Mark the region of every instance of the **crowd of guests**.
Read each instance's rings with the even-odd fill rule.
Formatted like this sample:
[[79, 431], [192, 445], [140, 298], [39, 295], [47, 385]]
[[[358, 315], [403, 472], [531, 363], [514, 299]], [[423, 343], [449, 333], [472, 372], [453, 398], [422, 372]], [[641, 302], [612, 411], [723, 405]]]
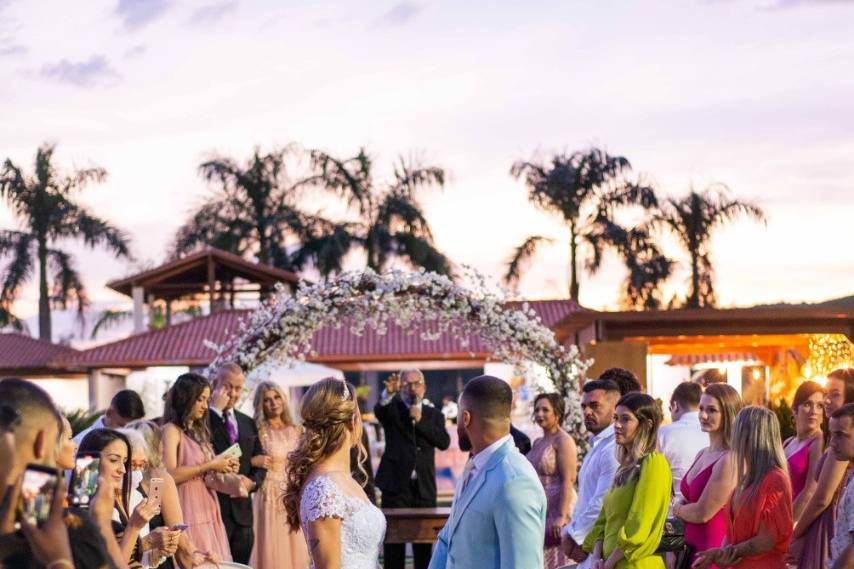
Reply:
[[[512, 438], [538, 474], [546, 502], [542, 555], [545, 569], [574, 566], [580, 569], [680, 568], [836, 569], [854, 567], [854, 479], [849, 482], [854, 452], [854, 368], [831, 372], [824, 386], [807, 380], [797, 388], [792, 405], [794, 435], [783, 441], [777, 416], [766, 408], [745, 405], [730, 385], [682, 383], [674, 390], [668, 406], [672, 421], [664, 426], [661, 405], [646, 393], [630, 371], [614, 368], [582, 386], [581, 408], [590, 443], [579, 467], [575, 440], [562, 429], [566, 401], [555, 393], [541, 393], [534, 399], [533, 418], [543, 435], [532, 442], [517, 430]], [[274, 382], [263, 382], [255, 388], [253, 418], [235, 409], [246, 385], [240, 367], [227, 364], [208, 379], [192, 372], [179, 376], [166, 395], [163, 417], [147, 421], [140, 397], [131, 390], [119, 391], [100, 420], [73, 438], [70, 425], [47, 394], [33, 383], [18, 379], [0, 380], [0, 485], [0, 567], [95, 568], [190, 567], [232, 560], [260, 569], [309, 567], [309, 552], [294, 507], [285, 496], [313, 449], [329, 441], [315, 440], [291, 416], [286, 395]], [[418, 369], [406, 369], [388, 380], [374, 411], [385, 432], [386, 448], [375, 477], [384, 508], [436, 507], [435, 453], [451, 444], [443, 414], [425, 399], [425, 378]], [[17, 532], [15, 512], [23, 469], [30, 463], [72, 472], [77, 456], [100, 457], [97, 491], [86, 508], [67, 504], [67, 478], [61, 477], [50, 517], [40, 528], [24, 523]], [[373, 469], [362, 444], [352, 444], [337, 461], [348, 466], [345, 478], [357, 485], [373, 484]], [[406, 558], [403, 544], [384, 545], [385, 569], [403, 569]], [[413, 544], [414, 569], [427, 569], [433, 552], [429, 544]], [[301, 417], [309, 430], [329, 417]], [[668, 547], [674, 533], [684, 536], [685, 547]]]

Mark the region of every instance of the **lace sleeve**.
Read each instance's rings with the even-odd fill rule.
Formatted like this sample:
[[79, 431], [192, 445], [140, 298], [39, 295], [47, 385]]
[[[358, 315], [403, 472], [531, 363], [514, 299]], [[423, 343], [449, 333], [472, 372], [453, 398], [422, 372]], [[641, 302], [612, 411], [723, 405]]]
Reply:
[[308, 523], [324, 518], [335, 518], [344, 519], [346, 514], [346, 502], [343, 495], [334, 483], [325, 476], [321, 476], [310, 482], [305, 488], [301, 499], [300, 514], [303, 523]]

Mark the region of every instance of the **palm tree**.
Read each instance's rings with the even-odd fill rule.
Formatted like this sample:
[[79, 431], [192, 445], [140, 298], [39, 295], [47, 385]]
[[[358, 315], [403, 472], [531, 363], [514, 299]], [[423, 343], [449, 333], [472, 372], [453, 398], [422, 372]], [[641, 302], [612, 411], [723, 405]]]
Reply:
[[606, 220], [600, 220], [597, 237], [614, 249], [625, 265], [628, 271], [620, 301], [623, 306], [629, 309], [657, 310], [663, 305], [661, 285], [671, 276], [675, 263], [662, 253], [652, 238], [650, 228], [644, 225], [627, 229]]
[[445, 170], [434, 166], [422, 166], [414, 160], [405, 161], [402, 157], [394, 168], [392, 180], [382, 185], [382, 190], [376, 191], [372, 168], [373, 162], [362, 147], [355, 157], [341, 160], [319, 150], [311, 150], [311, 160], [315, 175], [307, 179], [305, 183], [321, 186], [340, 195], [358, 213], [360, 220], [356, 222], [336, 223], [327, 221], [316, 226], [316, 232], [304, 245], [298, 254], [302, 262], [310, 259], [324, 276], [341, 270], [344, 257], [354, 247], [362, 248], [366, 254], [368, 267], [378, 272], [385, 270], [390, 260], [397, 257], [406, 259], [411, 265], [444, 274], [452, 274], [451, 264], [447, 257], [436, 248], [431, 228], [416, 197], [417, 190], [427, 187], [444, 187]]
[[[569, 231], [570, 275], [569, 291], [571, 299], [577, 302], [579, 298], [578, 266], [580, 250], [584, 246], [588, 251], [586, 267], [591, 275], [599, 268], [604, 251], [608, 245], [599, 226], [603, 219], [613, 224], [615, 211], [622, 206], [638, 205], [648, 209], [658, 204], [652, 187], [627, 179], [632, 167], [623, 156], [612, 156], [600, 149], [592, 148], [569, 156], [563, 154], [555, 155], [548, 165], [525, 161], [514, 162], [510, 172], [513, 177], [524, 180], [529, 192], [529, 200], [542, 210], [559, 215]], [[524, 266], [534, 257], [540, 245], [555, 241], [540, 234], [529, 237], [515, 249], [508, 263], [504, 281], [511, 285], [518, 284]]]
[[39, 288], [39, 337], [44, 340], [51, 341], [51, 301], [65, 308], [70, 301], [75, 301], [80, 313], [88, 302], [84, 285], [69, 253], [56, 247], [60, 240], [81, 238], [88, 247], [103, 246], [121, 257], [130, 258], [128, 239], [124, 233], [74, 201], [76, 194], [90, 184], [103, 182], [107, 174], [105, 170], [97, 167], [76, 170], [67, 175], [61, 174], [52, 163], [55, 145], [45, 143], [37, 151], [33, 176], [25, 175], [22, 169], [7, 158], [0, 173], [0, 195], [7, 203], [24, 229], [0, 231], [0, 255], [11, 254], [12, 260], [2, 273], [3, 288], [0, 294], [0, 303], [7, 311], [15, 300], [21, 288], [33, 275], [34, 269], [38, 268]]
[[701, 192], [691, 190], [688, 195], [678, 198], [669, 198], [664, 201], [659, 211], [653, 214], [650, 222], [653, 227], [669, 229], [677, 238], [690, 257], [691, 272], [690, 291], [684, 303], [685, 308], [698, 308], [714, 306], [716, 299], [713, 285], [714, 272], [709, 249], [713, 233], [717, 229], [743, 216], [765, 224], [766, 220], [763, 210], [754, 203], [729, 198], [728, 189], [724, 184], [716, 184]]
[[218, 188], [214, 195], [202, 205], [178, 231], [172, 248], [174, 257], [185, 254], [203, 245], [215, 247], [243, 256], [255, 255], [260, 262], [288, 270], [297, 269], [286, 245], [289, 237], [301, 242], [320, 220], [301, 211], [296, 205], [296, 193], [299, 183], [292, 184], [287, 175], [286, 162], [294, 147], [273, 150], [262, 156], [258, 147], [243, 167], [231, 158], [215, 156], [200, 165], [199, 172], [206, 181], [218, 184]]

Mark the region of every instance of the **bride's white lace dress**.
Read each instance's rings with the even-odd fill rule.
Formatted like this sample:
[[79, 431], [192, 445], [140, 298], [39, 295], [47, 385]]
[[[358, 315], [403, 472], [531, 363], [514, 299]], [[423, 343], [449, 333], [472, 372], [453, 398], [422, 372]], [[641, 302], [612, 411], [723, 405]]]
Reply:
[[[386, 529], [386, 519], [377, 507], [363, 499], [346, 494], [328, 475], [320, 475], [306, 484], [303, 490], [300, 505], [300, 516], [304, 533], [308, 536], [307, 523], [326, 517], [333, 517], [341, 519], [341, 569], [377, 569], [379, 556]], [[311, 568], [315, 567], [312, 559]]]

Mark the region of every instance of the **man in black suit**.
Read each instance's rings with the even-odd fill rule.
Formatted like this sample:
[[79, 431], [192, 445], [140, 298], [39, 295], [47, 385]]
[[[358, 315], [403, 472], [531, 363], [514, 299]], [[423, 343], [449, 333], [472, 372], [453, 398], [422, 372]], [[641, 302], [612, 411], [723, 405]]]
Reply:
[[253, 456], [264, 455], [254, 420], [233, 408], [241, 397], [245, 382], [245, 377], [240, 367], [235, 364], [228, 364], [217, 370], [214, 378], [210, 403], [209, 421], [212, 445], [216, 454], [222, 453], [235, 443], [239, 444], [242, 453], [239, 462], [237, 474], [241, 476], [243, 496], [233, 498], [226, 494], [218, 493], [221, 512], [228, 538], [233, 560], [238, 563], [248, 564], [254, 541], [252, 503], [249, 495], [260, 487], [267, 470], [251, 466], [251, 460]]
[[[445, 427], [445, 419], [441, 412], [425, 401], [426, 386], [423, 374], [418, 369], [406, 369], [385, 381], [385, 389], [374, 411], [385, 432], [386, 446], [376, 475], [376, 485], [382, 492], [382, 508], [435, 508], [437, 501], [435, 466], [435, 449], [446, 450], [450, 444], [450, 437]], [[384, 549], [384, 569], [403, 569], [405, 561], [405, 544], [385, 544]], [[414, 569], [427, 569], [432, 552], [431, 544], [413, 544]]]

